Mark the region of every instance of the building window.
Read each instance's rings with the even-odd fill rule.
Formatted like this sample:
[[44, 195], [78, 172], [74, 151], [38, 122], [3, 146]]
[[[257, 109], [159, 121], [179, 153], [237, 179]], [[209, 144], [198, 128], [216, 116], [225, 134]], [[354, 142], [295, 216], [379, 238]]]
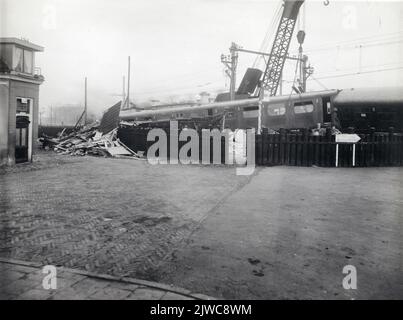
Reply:
[[267, 112], [269, 116], [281, 116], [285, 114], [286, 110], [285, 106], [281, 104], [272, 104], [274, 105], [269, 105], [267, 108]]
[[33, 72], [33, 52], [31, 51], [22, 49], [18, 47], [16, 47], [14, 51], [13, 64], [13, 70], [17, 72], [20, 72], [32, 74]]
[[305, 102], [295, 103], [294, 106], [294, 112], [295, 114], [312, 113], [314, 109], [313, 103], [310, 100], [309, 102]]
[[24, 50], [24, 72], [32, 74], [33, 72], [33, 55], [32, 51]]
[[25, 113], [29, 114], [30, 112], [30, 101], [32, 100], [25, 98], [17, 98], [16, 114], [17, 113]]
[[23, 72], [23, 50], [20, 48], [16, 47], [14, 51], [13, 64], [13, 70], [14, 70], [18, 72]]

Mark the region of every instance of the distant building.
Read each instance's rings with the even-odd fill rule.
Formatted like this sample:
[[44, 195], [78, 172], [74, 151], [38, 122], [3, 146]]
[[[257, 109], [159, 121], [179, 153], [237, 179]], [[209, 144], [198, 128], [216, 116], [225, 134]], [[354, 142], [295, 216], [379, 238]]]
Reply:
[[210, 98], [210, 93], [204, 91], [200, 93], [199, 94], [200, 99], [198, 99], [198, 102], [201, 104], [207, 104], [211, 102], [212, 102]]
[[48, 108], [41, 116], [39, 125], [44, 126], [74, 126], [80, 118], [84, 110], [84, 106], [72, 105], [65, 105], [63, 106], [53, 106]]
[[44, 78], [41, 74], [40, 69], [35, 67], [35, 52], [42, 52], [44, 48], [28, 41], [15, 38], [0, 38], [0, 165], [5, 164], [11, 165], [17, 163], [31, 161], [34, 147], [38, 132], [38, 116], [39, 86], [43, 83]]

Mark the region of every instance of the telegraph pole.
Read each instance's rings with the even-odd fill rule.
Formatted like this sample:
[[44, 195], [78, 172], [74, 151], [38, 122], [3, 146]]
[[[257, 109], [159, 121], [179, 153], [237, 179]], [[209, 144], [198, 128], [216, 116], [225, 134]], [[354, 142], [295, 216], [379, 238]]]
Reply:
[[128, 58], [128, 75], [127, 92], [127, 109], [131, 108], [130, 107], [130, 66], [131, 68], [130, 63], [131, 65], [130, 59], [130, 55]]
[[126, 94], [125, 89], [125, 76], [123, 76], [122, 94], [121, 109], [125, 109], [126, 106], [125, 103]]
[[221, 61], [227, 68], [225, 71], [228, 76], [230, 79], [230, 100], [235, 100], [236, 78], [236, 71], [238, 59], [238, 46], [234, 43], [233, 42], [230, 48], [230, 54], [231, 55], [227, 56], [223, 54], [221, 56]]
[[85, 77], [85, 95], [84, 116], [84, 126], [86, 125], [87, 121], [87, 77]]
[[301, 77], [302, 81], [301, 82], [301, 86], [303, 90], [303, 92], [306, 92], [306, 87], [308, 75], [308, 71], [307, 62], [308, 58], [306, 55], [302, 55], [301, 64]]
[[122, 91], [123, 89], [122, 94], [122, 100], [124, 100], [126, 95], [125, 88], [125, 83], [126, 85], [125, 80], [125, 76], [123, 76], [123, 82]]
[[308, 56], [303, 54], [303, 48], [302, 46], [304, 42], [305, 38], [305, 33], [302, 29], [297, 33], [297, 37], [299, 45], [299, 52], [300, 74], [300, 79], [299, 81], [300, 87], [301, 90], [302, 88], [302, 92], [306, 92], [307, 86], [307, 80], [310, 75], [314, 72], [312, 67], [309, 65], [307, 65], [308, 60]]
[[238, 55], [237, 50], [236, 52], [237, 47], [235, 43], [232, 43], [231, 47], [230, 47], [231, 67], [231, 77], [230, 94], [231, 100], [235, 100], [236, 76], [236, 71], [238, 59]]

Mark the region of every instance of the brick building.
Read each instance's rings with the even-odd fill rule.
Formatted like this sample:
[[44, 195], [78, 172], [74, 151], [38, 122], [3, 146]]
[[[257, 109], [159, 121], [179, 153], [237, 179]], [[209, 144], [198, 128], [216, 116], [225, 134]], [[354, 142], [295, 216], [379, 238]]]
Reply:
[[39, 69], [35, 67], [35, 53], [44, 51], [43, 47], [36, 45], [25, 40], [14, 38], [0, 38], [0, 165], [6, 164], [11, 165], [32, 160], [32, 154], [38, 133], [38, 117], [39, 87], [44, 80]]

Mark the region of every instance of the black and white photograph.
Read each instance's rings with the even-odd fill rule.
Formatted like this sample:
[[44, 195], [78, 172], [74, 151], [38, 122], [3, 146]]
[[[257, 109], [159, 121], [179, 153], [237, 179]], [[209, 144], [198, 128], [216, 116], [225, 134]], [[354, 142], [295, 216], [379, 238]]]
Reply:
[[144, 312], [152, 319], [163, 318], [254, 316], [254, 300], [403, 300], [403, 1], [263, 0], [0, 0], [0, 300], [134, 300], [150, 300]]

